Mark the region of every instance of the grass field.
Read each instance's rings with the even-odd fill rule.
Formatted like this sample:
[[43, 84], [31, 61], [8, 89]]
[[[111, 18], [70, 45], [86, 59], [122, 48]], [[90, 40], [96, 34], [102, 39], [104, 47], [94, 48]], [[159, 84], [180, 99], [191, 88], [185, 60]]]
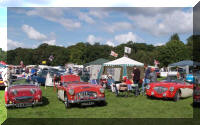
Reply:
[[[106, 98], [107, 106], [89, 106], [85, 107], [75, 106], [69, 109], [65, 109], [65, 107], [63, 103], [57, 99], [57, 95], [53, 88], [49, 87], [45, 88], [41, 87], [43, 94], [43, 100], [44, 104], [41, 106], [35, 107], [8, 109], [7, 114], [7, 118], [192, 118], [193, 116], [192, 97], [184, 99], [182, 99], [176, 103], [171, 100], [147, 99], [146, 96], [139, 95], [141, 96], [135, 97], [133, 94], [128, 97], [117, 97], [112, 93], [110, 91], [106, 91]], [[6, 111], [3, 104], [1, 103], [0, 107], [1, 113], [3, 109], [3, 113], [0, 114], [3, 115], [3, 120], [0, 116], [2, 122], [6, 117]], [[1, 101], [4, 102], [3, 95], [3, 90], [0, 91]]]
[[0, 92], [0, 124], [3, 123], [4, 119], [5, 120], [7, 116], [7, 112], [5, 107], [4, 96], [4, 89], [1, 89]]

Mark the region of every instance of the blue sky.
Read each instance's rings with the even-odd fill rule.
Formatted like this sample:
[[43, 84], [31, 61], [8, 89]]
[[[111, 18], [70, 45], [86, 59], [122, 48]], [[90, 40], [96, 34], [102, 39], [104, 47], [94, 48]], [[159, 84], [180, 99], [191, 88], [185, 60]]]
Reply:
[[[128, 42], [130, 39], [134, 42], [141, 42], [149, 44], [157, 45], [161, 45], [165, 44], [173, 33], [178, 33], [182, 41], [185, 42], [188, 37], [192, 34], [193, 20], [192, 12], [192, 8], [137, 8], [133, 7], [127, 8], [122, 7], [120, 8], [70, 8], [65, 7], [43, 8], [25, 8], [27, 7], [15, 8], [12, 7], [7, 9], [7, 29], [8, 49], [13, 49], [19, 47], [34, 48], [43, 43], [62, 46], [67, 46], [75, 44], [78, 42], [88, 42], [92, 44], [96, 42], [100, 42], [102, 44], [106, 44], [114, 46], [124, 43]], [[0, 15], [0, 27], [6, 27], [6, 9], [1, 8], [0, 12], [5, 12]]]

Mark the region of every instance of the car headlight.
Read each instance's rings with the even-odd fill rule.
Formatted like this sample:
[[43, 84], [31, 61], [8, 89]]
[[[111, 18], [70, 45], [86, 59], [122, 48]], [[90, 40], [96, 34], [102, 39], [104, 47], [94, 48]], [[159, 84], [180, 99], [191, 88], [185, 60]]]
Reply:
[[148, 85], [147, 84], [146, 89], [150, 89], [150, 85]]
[[30, 90], [31, 94], [35, 94], [36, 93], [35, 89], [32, 89]]
[[72, 95], [74, 94], [74, 89], [69, 89], [69, 94]]
[[103, 93], [105, 92], [105, 89], [104, 88], [100, 88], [100, 92]]
[[18, 92], [16, 92], [18, 91], [14, 89], [13, 91], [12, 89], [12, 94], [16, 96]]
[[169, 89], [171, 92], [174, 91], [174, 87], [170, 87], [170, 89]]

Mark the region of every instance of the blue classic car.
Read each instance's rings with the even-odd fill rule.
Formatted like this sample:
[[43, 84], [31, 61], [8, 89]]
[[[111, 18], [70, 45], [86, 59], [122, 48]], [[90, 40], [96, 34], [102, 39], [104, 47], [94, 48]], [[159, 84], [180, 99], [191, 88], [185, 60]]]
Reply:
[[52, 77], [54, 74], [59, 75], [63, 73], [65, 71], [60, 71], [56, 69], [50, 68], [51, 69], [46, 69], [40, 71], [40, 73], [39, 71], [37, 75], [32, 75], [29, 77], [28, 77], [27, 81], [29, 82], [33, 81], [31, 82], [35, 82], [39, 83], [39, 84], [44, 86], [45, 84], [47, 73], [49, 72]]

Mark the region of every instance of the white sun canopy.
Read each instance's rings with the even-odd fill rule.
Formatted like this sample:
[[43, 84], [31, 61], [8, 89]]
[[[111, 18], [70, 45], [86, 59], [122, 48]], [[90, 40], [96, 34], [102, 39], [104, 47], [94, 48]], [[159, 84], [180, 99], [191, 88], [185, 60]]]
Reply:
[[104, 62], [104, 66], [115, 66], [119, 65], [120, 66], [125, 66], [123, 65], [128, 66], [144, 66], [144, 64], [140, 62], [134, 60], [127, 57], [121, 57], [121, 58], [105, 63]]

